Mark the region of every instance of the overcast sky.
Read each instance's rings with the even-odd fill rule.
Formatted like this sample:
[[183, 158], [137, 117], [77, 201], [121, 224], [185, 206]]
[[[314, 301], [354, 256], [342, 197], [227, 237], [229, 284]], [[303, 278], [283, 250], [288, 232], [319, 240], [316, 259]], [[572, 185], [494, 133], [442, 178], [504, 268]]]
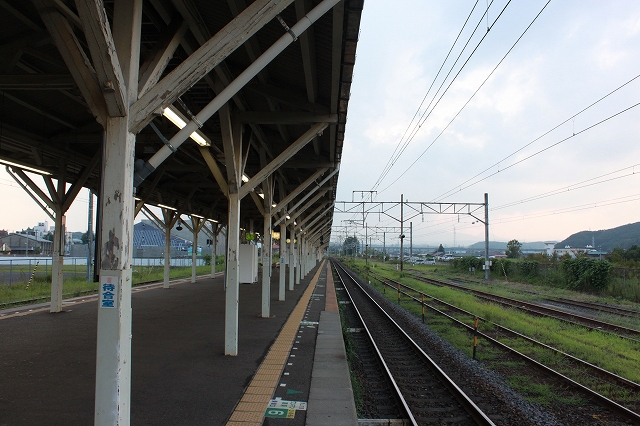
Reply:
[[[545, 5], [547, 0], [513, 0], [496, 21], [508, 0], [494, 1], [488, 12], [489, 33], [486, 16], [440, 91], [436, 92], [488, 6], [486, 0], [480, 1], [419, 112], [421, 126], [410, 139], [402, 135], [413, 133], [410, 125], [475, 2], [470, 1], [366, 0], [362, 19], [337, 196], [338, 201], [351, 201], [354, 191], [377, 189], [376, 201], [399, 201], [401, 193], [408, 201], [483, 202], [483, 193], [489, 193], [490, 240], [526, 242], [563, 239], [577, 231], [606, 229], [640, 220], [640, 105], [590, 129], [585, 129], [640, 102], [640, 77], [573, 119], [577, 113], [640, 74], [640, 1], [551, 1], [522, 38], [490, 77], [490, 74]], [[469, 217], [424, 215], [413, 219], [415, 243], [467, 244], [484, 240], [484, 227]], [[411, 141], [382, 181], [377, 182], [398, 144]], [[430, 114], [429, 102], [435, 97], [435, 104], [483, 36], [483, 41]], [[373, 214], [366, 219], [369, 226], [398, 226], [396, 221]], [[334, 215], [334, 225], [344, 225], [353, 215]], [[343, 230], [335, 227], [333, 240], [345, 235]], [[397, 242], [397, 235], [387, 235], [387, 244]], [[560, 194], [538, 198], [553, 191]], [[510, 207], [499, 207], [522, 201]]]
[[[536, 0], [513, 0], [498, 19], [508, 0], [494, 0], [489, 9], [487, 34], [486, 0], [480, 0], [472, 14], [475, 1], [365, 0], [338, 187], [337, 201], [351, 201], [354, 191], [377, 190], [377, 201], [399, 201], [401, 193], [411, 202], [429, 201], [482, 203], [484, 192], [489, 194], [491, 240], [531, 242], [563, 239], [577, 231], [605, 229], [639, 221], [640, 193], [640, 105], [640, 77], [582, 113], [577, 113], [640, 74], [640, 1], [552, 1], [490, 77], [491, 73], [547, 2]], [[484, 227], [468, 217], [426, 215], [413, 218], [415, 243], [469, 244], [484, 239]], [[0, 173], [0, 229], [19, 230], [45, 220], [52, 222], [1, 168]], [[87, 224], [87, 192], [83, 190], [67, 215], [68, 230], [85, 232]], [[345, 235], [341, 226], [354, 215], [334, 214], [334, 241]], [[398, 226], [395, 220], [372, 214], [367, 219], [368, 226]], [[384, 178], [378, 181], [398, 146], [410, 141]], [[440, 67], [470, 13], [468, 23], [436, 80]], [[469, 44], [441, 88], [443, 81], [467, 40]], [[387, 244], [397, 243], [397, 234], [387, 234]], [[415, 131], [413, 119], [417, 111], [421, 128]], [[477, 33], [470, 35], [482, 18]]]

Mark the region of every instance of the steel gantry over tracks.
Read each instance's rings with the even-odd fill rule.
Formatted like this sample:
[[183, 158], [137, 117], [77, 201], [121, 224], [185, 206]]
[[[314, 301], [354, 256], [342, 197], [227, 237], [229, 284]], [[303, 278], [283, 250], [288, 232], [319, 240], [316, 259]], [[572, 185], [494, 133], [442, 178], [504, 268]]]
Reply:
[[[269, 317], [269, 285], [273, 223], [278, 223], [283, 258], [289, 256], [289, 286], [309, 271], [328, 244], [340, 162], [363, 0], [9, 0], [0, 2], [0, 121], [0, 160], [46, 212], [56, 219], [51, 312], [62, 310], [62, 240], [66, 212], [81, 187], [89, 188], [99, 197], [96, 239], [96, 262], [104, 306], [99, 308], [95, 424], [129, 424], [130, 390], [132, 240], [134, 217], [147, 206], [157, 206], [163, 212], [153, 218], [168, 233], [181, 215], [189, 215], [194, 235], [208, 223], [213, 237], [225, 226], [227, 243], [225, 354], [237, 355], [239, 246], [245, 231], [260, 233], [263, 245], [263, 316]], [[285, 298], [285, 272], [281, 270], [280, 297]], [[43, 175], [45, 190], [41, 190], [34, 173]]]
[[[368, 215], [377, 215], [380, 220], [383, 216], [399, 222], [400, 236], [400, 243], [401, 271], [403, 267], [404, 252], [403, 243], [405, 237], [404, 232], [405, 221], [427, 214], [467, 215], [472, 217], [477, 221], [485, 225], [485, 279], [490, 279], [489, 240], [488, 194], [484, 193], [484, 203], [475, 203], [465, 202], [461, 203], [451, 202], [413, 202], [405, 201], [402, 194], [399, 202], [389, 201], [336, 201], [334, 213], [348, 213], [360, 218], [360, 226], [365, 227]], [[355, 218], [349, 221], [356, 224]], [[409, 211], [404, 213], [406, 207]]]

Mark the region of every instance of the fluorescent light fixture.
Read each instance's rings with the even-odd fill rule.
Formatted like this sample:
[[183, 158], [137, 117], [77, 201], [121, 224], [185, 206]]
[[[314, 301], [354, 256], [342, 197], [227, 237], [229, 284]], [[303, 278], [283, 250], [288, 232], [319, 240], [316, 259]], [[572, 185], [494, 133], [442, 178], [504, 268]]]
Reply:
[[163, 208], [175, 211], [177, 211], [177, 209], [173, 207], [161, 204], [157, 204], [157, 206]]
[[274, 202], [271, 207], [274, 208], [277, 206]]
[[212, 219], [208, 219], [208, 221], [215, 223], [220, 223], [216, 220]]
[[249, 181], [249, 177], [245, 174], [243, 174], [242, 176], [242, 180], [245, 184], [246, 183]]
[[[170, 121], [180, 129], [184, 128], [187, 123], [185, 118], [177, 111], [170, 107], [168, 107], [163, 109], [163, 115]], [[194, 131], [190, 136], [193, 140], [201, 146], [210, 146], [211, 142], [199, 131]]]
[[288, 221], [290, 219], [290, 215], [286, 214], [288, 215], [285, 216]]
[[204, 217], [196, 214], [191, 214], [191, 216], [203, 219], [205, 219]]
[[142, 201], [142, 199], [138, 197], [135, 197], [134, 195], [134, 199], [138, 201]]
[[24, 165], [10, 161], [2, 159], [0, 159], [0, 164], [6, 165], [7, 166], [19, 168], [25, 171], [27, 171], [43, 175], [51, 175], [51, 173], [45, 170], [29, 166]]
[[265, 198], [264, 194], [260, 193], [258, 193], [258, 196], [262, 198], [263, 200]]

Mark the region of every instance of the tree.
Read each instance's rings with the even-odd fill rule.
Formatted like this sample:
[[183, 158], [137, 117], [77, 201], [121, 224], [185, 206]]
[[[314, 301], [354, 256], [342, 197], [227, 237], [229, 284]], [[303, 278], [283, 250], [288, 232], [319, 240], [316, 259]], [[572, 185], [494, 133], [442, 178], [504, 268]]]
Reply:
[[348, 237], [344, 240], [343, 245], [343, 250], [345, 254], [345, 255], [349, 256], [356, 255], [359, 253], [360, 245], [358, 238], [354, 236], [352, 237]]
[[437, 250], [438, 253], [444, 253], [445, 251], [445, 250], [442, 244], [440, 244]]
[[522, 252], [521, 251], [522, 244], [517, 240], [513, 239], [514, 240], [510, 240], [507, 244], [507, 247], [506, 254], [508, 258], [518, 258]]

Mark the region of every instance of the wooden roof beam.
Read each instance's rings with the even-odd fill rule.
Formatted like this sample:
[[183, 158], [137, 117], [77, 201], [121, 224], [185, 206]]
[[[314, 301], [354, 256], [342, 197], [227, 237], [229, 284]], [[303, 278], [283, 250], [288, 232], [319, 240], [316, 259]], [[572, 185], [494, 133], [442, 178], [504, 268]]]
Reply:
[[[127, 115], [128, 105], [126, 93], [126, 82], [122, 72], [108, 18], [102, 0], [77, 0], [76, 4], [83, 26], [85, 35], [89, 48], [98, 80], [106, 103], [109, 116], [114, 117], [123, 117]], [[114, 26], [116, 34], [119, 30]], [[129, 27], [122, 30], [130, 30]]]
[[59, 51], [92, 113], [100, 124], [105, 125], [107, 113], [107, 108], [97, 76], [82, 48], [69, 23], [56, 9], [51, 7], [46, 0], [32, 0], [55, 43]]
[[294, 0], [256, 0], [222, 29], [199, 48], [136, 102], [132, 107], [130, 117], [130, 128], [135, 133], [139, 132], [152, 118], [155, 111], [172, 103], [225, 59], [243, 43], [290, 4]]
[[153, 87], [158, 81], [181, 41], [188, 28], [187, 23], [181, 18], [174, 18], [170, 23], [168, 27], [164, 29], [162, 36], [156, 44], [150, 54], [148, 59], [144, 62], [140, 68], [140, 75], [138, 85], [138, 90], [139, 96], [143, 95]]

